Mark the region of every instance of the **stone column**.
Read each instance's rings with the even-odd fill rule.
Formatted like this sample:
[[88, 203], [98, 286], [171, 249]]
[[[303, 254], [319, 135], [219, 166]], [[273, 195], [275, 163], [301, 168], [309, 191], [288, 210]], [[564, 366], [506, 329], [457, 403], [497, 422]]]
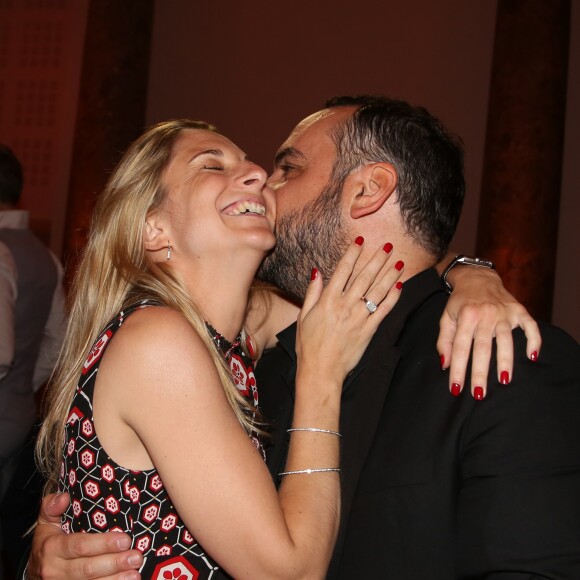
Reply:
[[538, 318], [549, 321], [551, 317], [555, 266], [564, 132], [571, 0], [498, 0], [495, 38], [477, 242], [477, 254], [491, 259], [495, 262], [507, 288]]
[[144, 130], [154, 0], [91, 0], [88, 14], [71, 172], [64, 241], [64, 252], [68, 282], [74, 273], [79, 253], [84, 248], [91, 214], [96, 199], [113, 167], [129, 144]]

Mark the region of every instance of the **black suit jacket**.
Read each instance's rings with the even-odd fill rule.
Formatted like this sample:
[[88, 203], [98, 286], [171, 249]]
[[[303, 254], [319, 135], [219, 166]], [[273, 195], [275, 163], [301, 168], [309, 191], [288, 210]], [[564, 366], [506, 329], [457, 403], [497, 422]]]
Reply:
[[[342, 509], [341, 526], [328, 578], [411, 580], [466, 579], [521, 580], [535, 578], [580, 580], [580, 349], [575, 341], [559, 329], [542, 324], [543, 346], [537, 363], [526, 359], [524, 333], [515, 330], [515, 360], [513, 381], [508, 387], [498, 383], [494, 356], [485, 400], [475, 402], [467, 388], [457, 399], [448, 392], [448, 373], [441, 370], [436, 345], [439, 320], [447, 300], [435, 272], [429, 269], [406, 282], [399, 303], [379, 329], [358, 366], [345, 382], [341, 415], [342, 447]], [[295, 364], [294, 341], [294, 325], [279, 335], [279, 346], [265, 353], [257, 369], [263, 414], [273, 419], [269, 466], [274, 475], [283, 470], [293, 403]]]

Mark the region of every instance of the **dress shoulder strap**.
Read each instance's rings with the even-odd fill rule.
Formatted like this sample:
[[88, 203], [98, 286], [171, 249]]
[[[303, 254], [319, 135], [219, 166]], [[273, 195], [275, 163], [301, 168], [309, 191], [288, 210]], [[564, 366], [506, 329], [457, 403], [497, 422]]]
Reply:
[[151, 306], [161, 306], [161, 303], [151, 300], [144, 300], [129, 306], [120, 311], [104, 328], [93, 345], [86, 359], [81, 372], [81, 378], [79, 382], [80, 387], [84, 377], [94, 372], [98, 367], [99, 362], [109, 343], [112, 338], [122, 325], [125, 319], [137, 310]]

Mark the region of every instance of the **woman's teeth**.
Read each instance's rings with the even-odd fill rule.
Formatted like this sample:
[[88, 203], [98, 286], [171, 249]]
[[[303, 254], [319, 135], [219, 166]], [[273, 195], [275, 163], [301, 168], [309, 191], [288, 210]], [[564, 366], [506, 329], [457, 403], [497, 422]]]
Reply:
[[239, 204], [232, 209], [227, 215], [239, 215], [247, 213], [257, 214], [257, 215], [265, 216], [265, 207], [261, 204], [254, 202], [244, 201]]

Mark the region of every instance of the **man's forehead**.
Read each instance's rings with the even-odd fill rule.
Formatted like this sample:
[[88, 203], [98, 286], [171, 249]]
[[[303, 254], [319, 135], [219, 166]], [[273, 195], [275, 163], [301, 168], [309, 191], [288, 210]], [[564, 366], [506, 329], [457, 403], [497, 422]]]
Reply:
[[308, 116], [298, 123], [291, 133], [291, 135], [304, 133], [308, 129], [314, 124], [335, 114], [335, 110], [331, 109], [323, 109]]
[[351, 115], [354, 108], [350, 107], [339, 107], [341, 108], [323, 109], [310, 115], [298, 123], [289, 136], [279, 149], [276, 158], [279, 158], [281, 153], [290, 153], [297, 150], [302, 150], [302, 147], [311, 140], [318, 139], [330, 138], [330, 130], [341, 120]]

